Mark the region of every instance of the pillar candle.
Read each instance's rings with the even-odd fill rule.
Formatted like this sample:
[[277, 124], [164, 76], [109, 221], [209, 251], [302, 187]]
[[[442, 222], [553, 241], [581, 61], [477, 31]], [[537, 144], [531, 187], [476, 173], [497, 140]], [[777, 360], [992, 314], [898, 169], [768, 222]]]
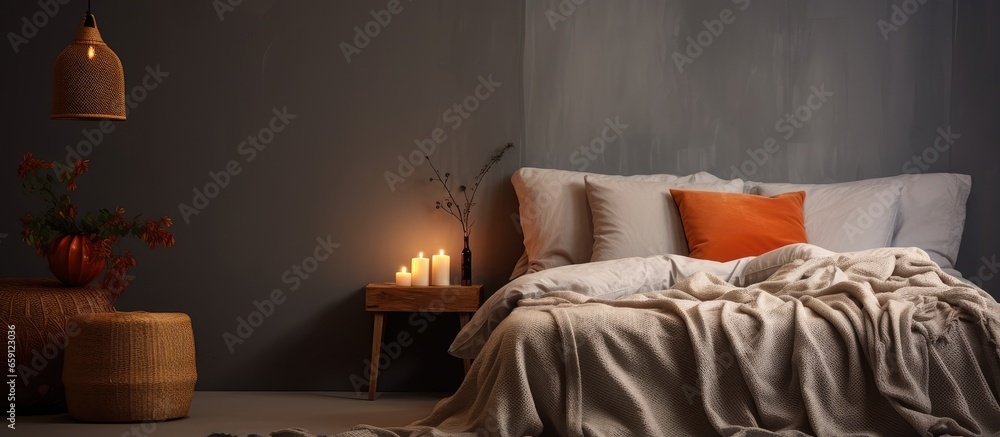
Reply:
[[450, 285], [450, 256], [444, 254], [444, 250], [442, 249], [439, 254], [432, 256], [432, 264], [431, 285], [442, 286], [446, 286]]
[[429, 285], [429, 273], [430, 275], [429, 266], [429, 259], [423, 257], [423, 252], [420, 252], [417, 258], [412, 258], [411, 263], [412, 281], [412, 285], [417, 286], [425, 286]]
[[401, 271], [396, 273], [396, 286], [411, 286], [412, 277], [410, 272], [406, 272], [407, 268], [404, 266]]

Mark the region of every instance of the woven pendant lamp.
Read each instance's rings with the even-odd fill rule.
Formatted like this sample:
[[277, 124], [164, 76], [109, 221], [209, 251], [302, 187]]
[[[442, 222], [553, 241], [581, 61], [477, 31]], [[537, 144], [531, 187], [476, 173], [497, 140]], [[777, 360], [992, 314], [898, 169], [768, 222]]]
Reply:
[[96, 18], [90, 12], [88, 3], [88, 9], [73, 40], [59, 55], [55, 63], [51, 119], [86, 120], [126, 120], [125, 89], [123, 67], [118, 57], [103, 41], [96, 25]]

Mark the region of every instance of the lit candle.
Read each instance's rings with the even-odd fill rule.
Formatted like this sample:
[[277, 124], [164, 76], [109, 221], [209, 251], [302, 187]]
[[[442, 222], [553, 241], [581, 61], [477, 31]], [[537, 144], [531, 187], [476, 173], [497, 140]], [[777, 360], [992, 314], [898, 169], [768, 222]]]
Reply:
[[411, 286], [412, 281], [412, 277], [411, 273], [407, 272], [407, 268], [404, 266], [401, 271], [396, 273], [396, 286]]
[[417, 258], [412, 258], [411, 263], [412, 281], [412, 285], [417, 286], [425, 286], [429, 285], [429, 264], [430, 260], [423, 257], [423, 252], [420, 252]]
[[450, 285], [450, 256], [444, 254], [444, 250], [442, 249], [439, 254], [432, 256], [432, 266], [431, 285], [442, 286], [446, 286]]

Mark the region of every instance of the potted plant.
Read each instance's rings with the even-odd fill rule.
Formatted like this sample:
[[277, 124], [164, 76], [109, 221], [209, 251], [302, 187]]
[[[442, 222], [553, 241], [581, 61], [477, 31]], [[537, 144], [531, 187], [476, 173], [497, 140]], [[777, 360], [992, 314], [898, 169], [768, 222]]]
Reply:
[[76, 178], [89, 171], [89, 160], [76, 160], [72, 168], [37, 159], [29, 151], [18, 167], [18, 176], [26, 193], [38, 194], [48, 207], [38, 217], [28, 214], [21, 218], [23, 225], [22, 238], [25, 243], [35, 248], [39, 255], [47, 257], [50, 271], [63, 283], [70, 286], [82, 286], [92, 282], [105, 271], [100, 287], [108, 292], [112, 301], [122, 294], [130, 281], [126, 274], [136, 263], [130, 252], [119, 247], [123, 237], [137, 237], [153, 249], [160, 245], [172, 247], [176, 240], [168, 230], [173, 220], [165, 216], [158, 220], [142, 219], [140, 214], [129, 219], [125, 217], [125, 209], [120, 207], [113, 210], [101, 209], [96, 214], [88, 213], [80, 216], [68, 193], [77, 189]]

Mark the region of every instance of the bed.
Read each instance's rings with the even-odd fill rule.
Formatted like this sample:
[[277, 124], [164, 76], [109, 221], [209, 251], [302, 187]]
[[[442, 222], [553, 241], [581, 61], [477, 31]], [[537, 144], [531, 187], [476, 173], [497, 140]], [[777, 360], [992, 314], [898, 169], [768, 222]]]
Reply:
[[[708, 174], [623, 177], [523, 168], [512, 179], [519, 196], [526, 251], [510, 283], [492, 295], [452, 343], [451, 354], [476, 360], [458, 392], [439, 403], [428, 417], [403, 428], [384, 429], [362, 424], [347, 435], [428, 435], [1000, 435], [1000, 303], [954, 271], [971, 181], [963, 175], [927, 174], [827, 185], [763, 184], [721, 180]], [[722, 223], [755, 222], [753, 208], [775, 216], [773, 206], [751, 208], [732, 202], [783, 198], [802, 212], [795, 221], [808, 241], [785, 244], [790, 231], [777, 231], [772, 249], [746, 256], [709, 250], [732, 251], [731, 239], [757, 232], [752, 226], [716, 242], [711, 236], [727, 230], [691, 222], [694, 217], [711, 218], [725, 213], [689, 201], [678, 189], [719, 194], [727, 210], [739, 210], [740, 221], [724, 217]], [[740, 250], [762, 251], [757, 235]], [[694, 228], [709, 230], [709, 236], [691, 234]]]

